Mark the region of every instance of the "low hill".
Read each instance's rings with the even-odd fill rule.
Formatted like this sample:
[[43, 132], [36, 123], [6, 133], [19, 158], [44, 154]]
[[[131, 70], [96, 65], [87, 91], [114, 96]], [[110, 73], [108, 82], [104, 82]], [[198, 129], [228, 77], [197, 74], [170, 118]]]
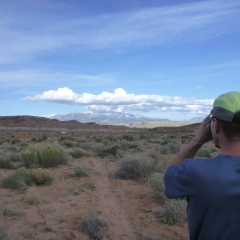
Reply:
[[33, 129], [46, 130], [50, 129], [63, 130], [113, 130], [126, 130], [130, 129], [125, 126], [100, 125], [93, 122], [87, 123], [82, 123], [75, 120], [65, 121], [60, 121], [56, 119], [51, 119], [43, 117], [27, 116], [1, 116], [0, 119], [0, 128], [26, 128]]

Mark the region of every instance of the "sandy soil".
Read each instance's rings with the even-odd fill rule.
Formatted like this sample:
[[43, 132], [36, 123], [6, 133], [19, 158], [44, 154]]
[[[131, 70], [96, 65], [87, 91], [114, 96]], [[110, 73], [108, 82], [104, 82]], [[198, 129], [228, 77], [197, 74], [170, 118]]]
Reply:
[[[103, 218], [107, 223], [107, 228], [103, 234], [103, 239], [116, 240], [166, 239], [183, 240], [188, 239], [187, 223], [182, 226], [171, 226], [159, 223], [158, 210], [160, 206], [154, 199], [150, 187], [145, 183], [141, 183], [130, 180], [119, 180], [114, 177], [114, 173], [117, 169], [118, 163], [104, 160], [99, 158], [92, 157], [74, 160], [75, 163], [85, 163], [92, 169], [89, 177], [72, 177], [73, 167], [68, 165], [61, 166], [50, 170], [55, 176], [54, 182], [50, 186], [36, 187], [44, 199], [39, 205], [30, 205], [24, 201], [26, 193], [14, 190], [0, 189], [1, 200], [5, 202], [7, 207], [14, 210], [23, 212], [25, 216], [1, 216], [1, 220], [8, 226], [9, 232], [13, 235], [13, 239], [17, 239], [21, 240], [28, 239], [43, 239], [47, 240], [54, 239], [64, 240], [81, 239], [88, 239], [79, 229], [79, 225], [82, 219], [90, 213], [96, 214]], [[92, 187], [93, 189], [82, 192], [78, 195], [72, 194], [70, 190], [84, 184]]]

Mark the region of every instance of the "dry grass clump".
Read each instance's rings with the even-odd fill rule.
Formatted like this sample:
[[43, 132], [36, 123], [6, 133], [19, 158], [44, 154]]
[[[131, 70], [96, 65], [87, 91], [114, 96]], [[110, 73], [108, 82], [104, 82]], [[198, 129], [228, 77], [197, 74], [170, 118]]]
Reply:
[[3, 185], [3, 182], [7, 175], [0, 169], [0, 187], [4, 186]]
[[176, 224], [181, 224], [187, 219], [186, 210], [187, 206], [187, 202], [186, 200], [172, 199], [170, 201], [166, 202], [166, 204], [165, 205], [161, 207], [159, 212], [161, 216], [161, 217], [160, 221], [165, 224], [171, 225]]
[[6, 159], [0, 159], [0, 168], [3, 169], [4, 168], [5, 169], [9, 169], [13, 168], [13, 166], [10, 160], [8, 159], [4, 160]]
[[80, 230], [91, 239], [95, 239], [98, 240], [102, 239], [103, 235], [103, 231], [106, 229], [107, 225], [107, 223], [101, 218], [93, 214], [89, 214], [89, 215], [82, 219], [81, 223], [80, 224]]
[[37, 167], [48, 168], [57, 166], [61, 164], [67, 164], [69, 159], [71, 158], [67, 152], [61, 145], [56, 142], [40, 142], [42, 143], [38, 143], [31, 145], [21, 152], [21, 159], [24, 163], [27, 168], [35, 168]]
[[7, 227], [2, 223], [0, 223], [0, 240], [12, 240], [12, 237], [8, 234], [7, 229]]
[[3, 213], [4, 216], [13, 217], [21, 217], [25, 215], [26, 214], [22, 211], [10, 208], [6, 208], [6, 206]]
[[152, 190], [154, 194], [154, 198], [155, 198], [157, 202], [161, 203], [165, 203], [167, 199], [165, 194], [164, 187], [164, 182], [161, 173], [153, 173], [148, 180], [149, 183]]
[[197, 157], [210, 158], [212, 153], [214, 153], [218, 152], [218, 149], [214, 147], [205, 146], [201, 148], [200, 148], [196, 155]]
[[87, 176], [89, 175], [90, 169], [87, 165], [81, 164], [82, 165], [76, 164], [74, 167], [74, 176], [78, 177], [82, 177]]
[[80, 195], [82, 192], [91, 191], [95, 189], [95, 188], [94, 184], [88, 183], [90, 184], [85, 184], [78, 186], [75, 187], [68, 191], [70, 192], [70, 193], [76, 196], [76, 195]]
[[39, 204], [42, 200], [42, 197], [40, 193], [38, 192], [37, 187], [33, 186], [34, 187], [31, 187], [27, 190], [25, 199], [24, 199], [27, 203], [31, 205], [35, 205]]
[[129, 155], [120, 162], [120, 166], [116, 173], [116, 176], [122, 179], [132, 179], [136, 180], [141, 179], [148, 177], [151, 173], [160, 171], [160, 164], [159, 166], [160, 159], [149, 158], [139, 157]]
[[171, 143], [167, 143], [167, 145], [162, 146], [160, 149], [160, 153], [163, 154], [175, 154], [179, 152], [181, 148], [181, 145], [175, 142], [169, 142]]
[[85, 156], [86, 157], [90, 157], [90, 154], [87, 152], [82, 151], [81, 149], [76, 148], [69, 152], [69, 154], [75, 159], [80, 158]]

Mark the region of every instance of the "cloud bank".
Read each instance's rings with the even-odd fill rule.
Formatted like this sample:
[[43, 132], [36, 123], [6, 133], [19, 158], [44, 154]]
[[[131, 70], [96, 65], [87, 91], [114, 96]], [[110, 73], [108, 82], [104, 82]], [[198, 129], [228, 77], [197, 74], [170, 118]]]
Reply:
[[74, 93], [70, 88], [64, 87], [57, 90], [49, 90], [37, 95], [33, 96], [29, 96], [21, 100], [40, 101], [45, 101], [63, 104], [74, 105], [79, 105], [84, 106], [86, 110], [97, 112], [106, 113], [118, 112], [139, 111], [147, 112], [152, 111], [166, 111], [186, 113], [191, 113], [201, 115], [209, 113], [212, 107], [213, 101], [212, 99], [207, 99], [199, 100], [192, 98], [186, 98], [177, 96], [173, 97], [168, 96], [154, 95], [141, 94], [137, 95], [132, 93], [127, 93], [124, 89], [120, 88], [115, 89], [113, 93], [107, 92], [103, 92], [97, 95], [89, 93], [84, 93], [80, 94]]

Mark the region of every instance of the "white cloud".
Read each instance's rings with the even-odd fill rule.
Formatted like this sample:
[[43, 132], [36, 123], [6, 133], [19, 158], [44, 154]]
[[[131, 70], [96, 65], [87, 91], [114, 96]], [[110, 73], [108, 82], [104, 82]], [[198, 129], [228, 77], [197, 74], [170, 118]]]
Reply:
[[49, 90], [37, 95], [33, 96], [29, 96], [21, 100], [40, 101], [45, 101], [73, 105], [78, 105], [85, 106], [85, 109], [90, 111], [97, 112], [115, 112], [138, 111], [165, 111], [182, 112], [186, 112], [194, 114], [207, 114], [211, 109], [213, 103], [213, 99], [205, 99], [199, 100], [192, 98], [187, 98], [176, 96], [174, 97], [158, 95], [152, 95], [142, 94], [136, 95], [132, 93], [127, 93], [124, 89], [120, 88], [115, 89], [113, 93], [107, 92], [103, 92], [97, 95], [89, 93], [84, 93], [80, 94], [74, 93], [70, 88], [64, 87], [57, 90]]

